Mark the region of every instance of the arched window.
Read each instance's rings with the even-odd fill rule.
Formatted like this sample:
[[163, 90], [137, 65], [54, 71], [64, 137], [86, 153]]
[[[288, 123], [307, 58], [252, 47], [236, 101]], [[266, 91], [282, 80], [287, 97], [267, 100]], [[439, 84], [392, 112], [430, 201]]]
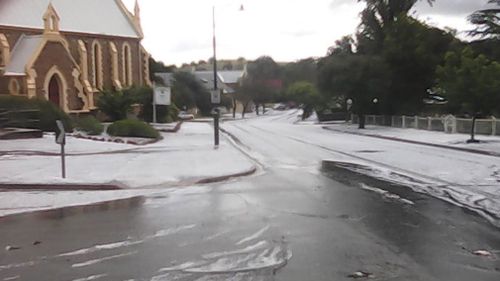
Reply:
[[2, 67], [6, 66], [8, 62], [10, 49], [9, 50], [9, 45], [7, 39], [5, 35], [0, 33], [0, 67]]
[[130, 47], [128, 43], [124, 43], [123, 45], [122, 54], [122, 68], [123, 85], [126, 86], [132, 86], [133, 82], [132, 75], [132, 63], [131, 52]]
[[20, 95], [21, 89], [19, 82], [16, 78], [12, 78], [9, 83], [9, 86], [8, 86], [10, 94], [13, 95]]
[[98, 90], [103, 88], [103, 81], [102, 60], [102, 50], [100, 45], [99, 42], [95, 41], [94, 42], [92, 46], [92, 85], [95, 90]]

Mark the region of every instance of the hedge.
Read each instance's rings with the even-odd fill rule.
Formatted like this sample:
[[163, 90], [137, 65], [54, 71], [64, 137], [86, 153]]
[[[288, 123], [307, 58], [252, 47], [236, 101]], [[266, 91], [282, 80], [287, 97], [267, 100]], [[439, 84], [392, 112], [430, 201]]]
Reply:
[[[0, 109], [14, 112], [7, 115], [10, 122], [9, 122], [8, 126], [23, 128], [39, 129], [43, 131], [53, 132], [57, 131], [56, 120], [61, 120], [63, 123], [67, 132], [73, 131], [73, 125], [69, 116], [55, 105], [53, 103], [42, 98], [36, 98], [28, 99], [27, 97], [6, 95], [0, 95]], [[24, 110], [33, 110], [36, 112], [30, 113], [17, 113], [14, 111], [21, 111]]]
[[79, 130], [85, 132], [89, 135], [100, 135], [104, 131], [104, 127], [95, 117], [91, 116], [87, 116], [87, 117], [80, 118], [76, 118], [75, 121], [75, 127]]
[[141, 121], [135, 120], [120, 120], [122, 121], [117, 121], [110, 125], [107, 130], [107, 133], [112, 136], [127, 137], [132, 137], [153, 138], [159, 138], [160, 136], [159, 132], [152, 127], [148, 124]]

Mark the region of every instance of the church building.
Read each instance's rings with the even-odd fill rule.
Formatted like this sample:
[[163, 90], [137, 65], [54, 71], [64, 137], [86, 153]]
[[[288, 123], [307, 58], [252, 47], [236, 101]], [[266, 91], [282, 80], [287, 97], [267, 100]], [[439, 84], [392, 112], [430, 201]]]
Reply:
[[120, 0], [0, 0], [0, 95], [5, 94], [29, 97], [40, 97], [49, 100], [68, 113], [84, 113], [96, 109], [96, 98], [102, 90], [111, 89], [118, 90], [132, 86], [150, 85], [149, 76], [149, 54], [141, 45], [143, 34], [140, 21], [140, 11], [137, 1], [133, 13], [128, 10]]

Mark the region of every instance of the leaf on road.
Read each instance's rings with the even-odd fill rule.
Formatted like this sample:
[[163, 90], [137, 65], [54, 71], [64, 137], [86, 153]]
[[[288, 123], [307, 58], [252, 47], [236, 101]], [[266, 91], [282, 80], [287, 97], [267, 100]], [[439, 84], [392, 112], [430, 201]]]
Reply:
[[14, 246], [9, 246], [11, 245], [5, 247], [6, 252], [7, 251], [20, 250], [21, 248], [22, 247]]
[[488, 251], [484, 250], [477, 250], [473, 252], [474, 255], [487, 257], [491, 257], [492, 255], [492, 253]]
[[373, 274], [366, 272], [361, 271], [357, 271], [352, 274], [348, 275], [349, 278], [359, 279], [360, 278], [373, 278], [374, 276]]

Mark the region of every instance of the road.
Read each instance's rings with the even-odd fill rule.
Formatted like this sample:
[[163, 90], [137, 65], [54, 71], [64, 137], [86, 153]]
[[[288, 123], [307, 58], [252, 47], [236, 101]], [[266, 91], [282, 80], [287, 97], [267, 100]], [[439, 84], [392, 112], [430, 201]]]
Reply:
[[[365, 152], [389, 147], [399, 150], [420, 152], [427, 149], [435, 153], [433, 149], [381, 140], [331, 133], [332, 140], [306, 139], [307, 126], [290, 125], [282, 115], [224, 123], [223, 128], [232, 135], [232, 139], [260, 168], [256, 175], [223, 183], [165, 190], [146, 198], [95, 207], [64, 210], [12, 217], [0, 221], [0, 240], [4, 246], [15, 246], [21, 249], [0, 252], [0, 280], [156, 280], [281, 280], [285, 281], [324, 280], [353, 280], [349, 275], [363, 271], [371, 276], [366, 280], [496, 280], [500, 280], [500, 230], [475, 213], [427, 195], [413, 192], [408, 188], [360, 179], [341, 181], [330, 174], [321, 172], [319, 168], [322, 159], [348, 160], [356, 150], [362, 159], [380, 162], [376, 153]], [[493, 255], [488, 257], [473, 255], [475, 250], [488, 250]], [[349, 143], [348, 149], [338, 149], [339, 143]]]

